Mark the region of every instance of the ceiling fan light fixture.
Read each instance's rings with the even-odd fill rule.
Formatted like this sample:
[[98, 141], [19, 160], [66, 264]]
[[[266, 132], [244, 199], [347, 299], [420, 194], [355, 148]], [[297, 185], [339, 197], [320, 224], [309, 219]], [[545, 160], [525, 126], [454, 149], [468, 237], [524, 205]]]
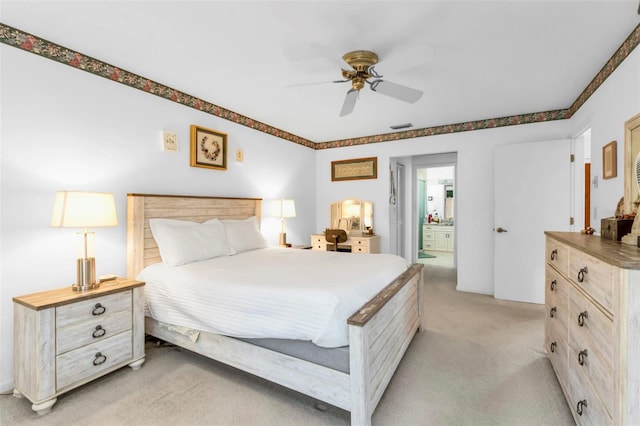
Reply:
[[402, 124], [394, 125], [390, 126], [391, 129], [396, 130], [404, 129], [413, 127], [413, 124], [411, 123], [406, 123]]
[[378, 60], [378, 56], [374, 52], [363, 50], [355, 50], [357, 51], [352, 51], [345, 54], [343, 56], [344, 61], [348, 63], [352, 68], [358, 72], [365, 72], [373, 65], [377, 64]]

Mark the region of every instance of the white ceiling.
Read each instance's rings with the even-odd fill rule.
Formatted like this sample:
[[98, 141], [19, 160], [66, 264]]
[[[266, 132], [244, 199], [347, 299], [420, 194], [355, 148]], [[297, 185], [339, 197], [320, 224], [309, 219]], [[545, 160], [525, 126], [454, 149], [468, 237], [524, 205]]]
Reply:
[[[392, 132], [389, 126], [409, 122], [419, 128], [568, 108], [640, 21], [638, 0], [560, 1], [224, 1], [1, 1], [1, 22], [315, 142], [320, 142]], [[364, 88], [351, 116], [338, 117], [349, 83], [330, 83], [340, 79], [341, 55], [351, 50], [373, 50], [381, 57], [376, 70], [390, 81], [423, 90], [425, 95], [415, 104], [407, 104]]]

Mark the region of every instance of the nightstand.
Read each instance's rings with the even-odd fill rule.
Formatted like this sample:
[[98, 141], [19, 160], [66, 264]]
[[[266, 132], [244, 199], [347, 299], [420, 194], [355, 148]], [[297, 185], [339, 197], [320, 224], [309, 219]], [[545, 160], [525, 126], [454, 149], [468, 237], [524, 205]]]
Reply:
[[144, 329], [143, 282], [121, 278], [115, 280], [103, 282], [99, 288], [82, 292], [72, 290], [71, 286], [13, 298], [14, 306], [14, 377], [15, 383], [14, 396], [20, 398], [24, 396], [32, 402], [32, 409], [41, 415], [48, 413], [56, 402], [58, 396], [126, 365], [137, 371], [145, 360], [144, 343]]

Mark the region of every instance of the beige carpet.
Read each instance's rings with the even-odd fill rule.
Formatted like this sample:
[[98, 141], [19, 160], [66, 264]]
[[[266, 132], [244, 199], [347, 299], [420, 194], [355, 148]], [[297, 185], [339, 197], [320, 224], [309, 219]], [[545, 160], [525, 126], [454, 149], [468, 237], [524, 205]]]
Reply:
[[[492, 297], [456, 292], [454, 275], [450, 269], [427, 265], [425, 269], [426, 281], [426, 330], [415, 338], [372, 418], [374, 425], [572, 425], [573, 421], [567, 404], [543, 350], [543, 306], [497, 301]], [[183, 350], [171, 347], [147, 345], [147, 363], [137, 373], [125, 368], [60, 397], [50, 414], [40, 417], [30, 410], [30, 402], [7, 396], [0, 396], [0, 425], [349, 425], [349, 413], [340, 409], [318, 405], [312, 399]]]

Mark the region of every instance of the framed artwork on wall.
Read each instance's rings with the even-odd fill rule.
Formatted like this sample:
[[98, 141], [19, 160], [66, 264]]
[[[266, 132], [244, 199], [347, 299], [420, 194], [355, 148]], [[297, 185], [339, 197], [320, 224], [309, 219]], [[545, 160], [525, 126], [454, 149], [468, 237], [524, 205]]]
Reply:
[[225, 133], [195, 125], [190, 125], [190, 166], [221, 170], [227, 170], [227, 143], [228, 135]]
[[611, 141], [611, 142], [602, 147], [603, 171], [603, 179], [608, 179], [613, 178], [617, 176], [617, 141]]
[[355, 180], [364, 179], [377, 179], [377, 157], [370, 157], [368, 158], [363, 158], [346, 160], [334, 161], [331, 162], [331, 180], [334, 181]]

